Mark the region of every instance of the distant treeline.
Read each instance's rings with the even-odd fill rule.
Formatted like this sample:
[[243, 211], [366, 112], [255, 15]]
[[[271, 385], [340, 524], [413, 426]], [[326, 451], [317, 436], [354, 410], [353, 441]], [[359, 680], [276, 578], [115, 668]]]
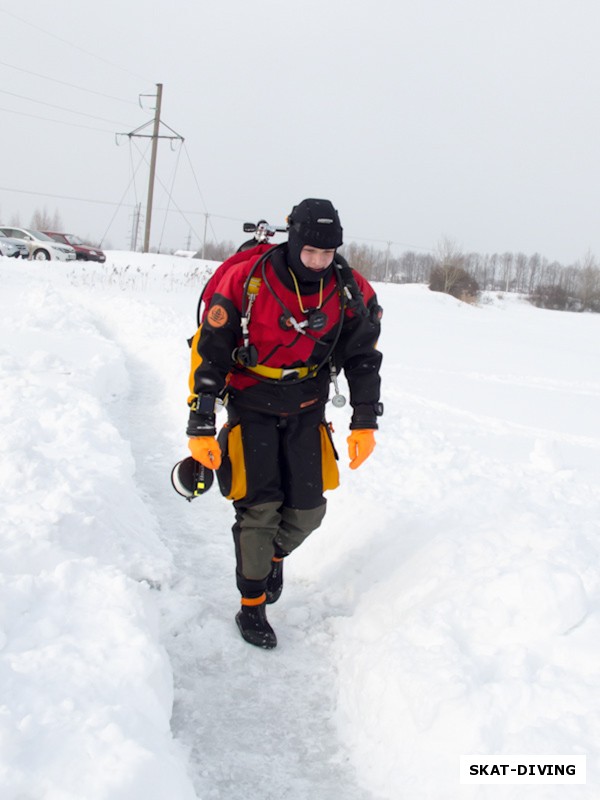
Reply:
[[[344, 245], [339, 251], [350, 264], [372, 282], [421, 283], [429, 285], [432, 290], [446, 292], [464, 300], [475, 301], [480, 291], [514, 292], [527, 296], [531, 302], [541, 307], [563, 310], [600, 312], [600, 267], [594, 256], [588, 252], [579, 262], [566, 266], [556, 261], [550, 261], [539, 254], [527, 255], [520, 253], [484, 254], [463, 252], [450, 240], [444, 239], [435, 252], [425, 253], [406, 251], [399, 256], [392, 255], [389, 250], [352, 242]], [[206, 243], [205, 258], [222, 261], [237, 249], [233, 242]]]
[[436, 252], [426, 254], [408, 251], [398, 256], [392, 256], [389, 251], [352, 243], [344, 246], [341, 251], [350, 263], [370, 280], [397, 283], [424, 283], [439, 291], [445, 291], [456, 296], [473, 298], [479, 291], [500, 291], [524, 294], [536, 305], [554, 309], [600, 312], [600, 268], [596, 259], [591, 253], [586, 254], [581, 261], [565, 266], [556, 261], [550, 261], [537, 253], [528, 256], [522, 253], [483, 254], [462, 252], [453, 242], [444, 239]]
[[[527, 296], [531, 302], [541, 307], [563, 310], [600, 312], [600, 266], [594, 255], [588, 252], [580, 261], [567, 265], [547, 259], [538, 253], [527, 255], [520, 253], [484, 254], [464, 252], [449, 238], [440, 241], [436, 250], [429, 253], [407, 251], [396, 257], [390, 250], [352, 242], [343, 246], [340, 251], [351, 265], [373, 282], [422, 283], [437, 291], [442, 291], [473, 302], [481, 291], [498, 291], [519, 293]], [[239, 244], [229, 241], [205, 242], [203, 254], [200, 250], [195, 256], [221, 262], [235, 252]], [[50, 214], [45, 207], [35, 211], [29, 227], [39, 230], [63, 230], [59, 211]], [[21, 225], [16, 217], [10, 224]]]

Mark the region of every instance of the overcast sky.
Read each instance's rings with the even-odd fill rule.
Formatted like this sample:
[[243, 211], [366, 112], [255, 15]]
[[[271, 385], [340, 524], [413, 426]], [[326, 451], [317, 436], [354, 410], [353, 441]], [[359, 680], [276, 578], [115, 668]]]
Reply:
[[58, 212], [67, 230], [120, 249], [130, 246], [134, 204], [146, 205], [150, 140], [121, 137], [153, 119], [153, 96], [155, 84], [164, 84], [162, 121], [185, 139], [183, 147], [160, 141], [151, 244], [166, 249], [200, 245], [208, 213], [208, 239], [243, 241], [241, 222], [264, 217], [278, 225], [303, 197], [327, 197], [338, 207], [347, 240], [363, 240], [379, 248], [433, 250], [447, 236], [467, 251], [540, 253], [549, 259], [571, 264], [591, 249], [600, 258], [600, 2], [591, 0], [307, 0], [287, 4], [276, 0], [106, 0], [0, 1], [0, 106], [1, 124], [0, 219], [3, 225], [18, 217], [27, 226], [36, 207]]

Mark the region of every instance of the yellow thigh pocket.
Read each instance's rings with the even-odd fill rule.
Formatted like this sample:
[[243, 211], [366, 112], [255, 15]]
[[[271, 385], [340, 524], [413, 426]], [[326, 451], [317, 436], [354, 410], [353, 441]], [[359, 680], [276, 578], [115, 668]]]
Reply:
[[323, 491], [331, 490], [339, 487], [339, 472], [337, 464], [337, 454], [331, 437], [331, 433], [328, 425], [323, 422], [320, 426], [321, 452], [322, 478]]
[[222, 494], [229, 500], [241, 500], [247, 493], [247, 481], [242, 439], [242, 432], [241, 425], [237, 424], [230, 428], [226, 423], [219, 433], [218, 440], [222, 453], [222, 462], [217, 474], [220, 489]]

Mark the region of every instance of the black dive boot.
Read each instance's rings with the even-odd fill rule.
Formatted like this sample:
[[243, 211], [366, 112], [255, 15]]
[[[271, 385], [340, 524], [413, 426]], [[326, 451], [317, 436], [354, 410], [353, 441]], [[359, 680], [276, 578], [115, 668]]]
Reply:
[[283, 587], [283, 558], [274, 557], [272, 560], [272, 564], [271, 571], [267, 579], [266, 588], [266, 603], [271, 604], [275, 603], [281, 595]]
[[247, 605], [247, 599], [242, 598], [242, 606], [235, 619], [241, 634], [244, 639], [251, 644], [264, 649], [271, 649], [277, 646], [277, 639], [274, 631], [268, 622], [266, 617], [265, 602], [264, 598], [259, 604]]

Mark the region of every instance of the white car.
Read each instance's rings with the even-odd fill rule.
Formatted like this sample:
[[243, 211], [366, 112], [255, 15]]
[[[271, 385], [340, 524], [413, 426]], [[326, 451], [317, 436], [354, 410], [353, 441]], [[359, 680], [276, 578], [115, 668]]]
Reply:
[[29, 251], [26, 243], [22, 240], [4, 236], [3, 234], [0, 234], [0, 254], [6, 257], [21, 258], [29, 259]]
[[76, 253], [73, 247], [65, 244], [61, 244], [39, 231], [9, 226], [0, 226], [0, 234], [24, 241], [28, 248], [29, 252], [29, 257], [36, 260], [48, 260], [71, 261], [76, 260]]

